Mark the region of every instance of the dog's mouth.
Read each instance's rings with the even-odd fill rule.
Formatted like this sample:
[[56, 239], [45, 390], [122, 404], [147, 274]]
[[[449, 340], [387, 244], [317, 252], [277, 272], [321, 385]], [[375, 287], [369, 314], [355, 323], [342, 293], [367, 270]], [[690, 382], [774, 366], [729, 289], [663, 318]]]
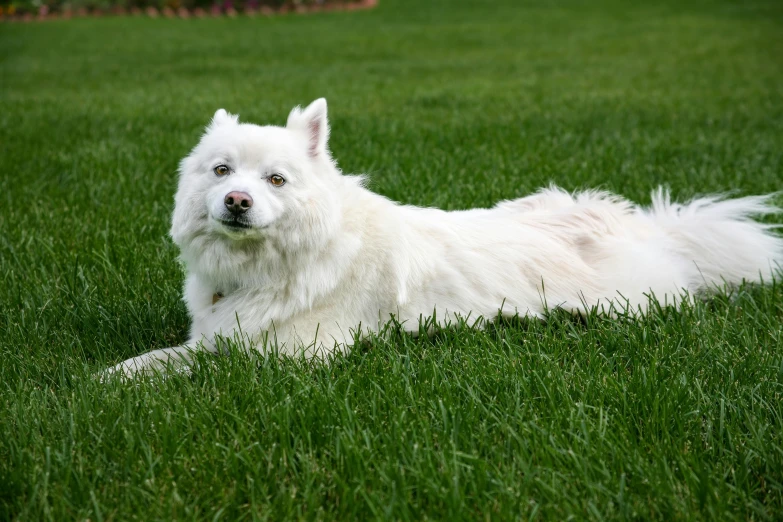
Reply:
[[218, 219], [217, 221], [222, 225], [227, 228], [231, 230], [237, 230], [248, 229], [252, 228], [250, 224], [240, 220], [236, 219]]

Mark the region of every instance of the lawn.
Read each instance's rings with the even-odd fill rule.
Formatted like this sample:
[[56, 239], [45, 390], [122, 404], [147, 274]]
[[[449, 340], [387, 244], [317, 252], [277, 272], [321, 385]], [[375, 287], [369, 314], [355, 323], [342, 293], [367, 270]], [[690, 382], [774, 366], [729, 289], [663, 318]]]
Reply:
[[334, 154], [345, 172], [369, 172], [373, 190], [406, 203], [462, 209], [520, 196], [552, 181], [567, 188], [602, 187], [645, 203], [653, 186], [666, 183], [680, 199], [711, 191], [762, 193], [783, 189], [783, 4], [773, 1], [605, 2], [384, 0], [375, 11], [261, 18], [182, 20], [128, 18], [82, 19], [0, 27], [0, 520], [343, 520], [692, 519], [781, 520], [783, 510], [783, 284], [737, 289], [678, 312], [663, 308], [636, 322], [554, 313], [546, 323], [521, 319], [478, 330], [458, 324], [427, 339], [396, 335], [369, 344], [327, 367], [239, 354], [204, 362], [193, 374], [127, 384], [93, 378], [105, 366], [149, 350], [183, 343], [188, 327], [176, 250], [167, 235], [178, 161], [195, 144], [213, 112], [221, 106], [249, 121], [282, 124], [291, 107], [324, 95], [329, 101]]

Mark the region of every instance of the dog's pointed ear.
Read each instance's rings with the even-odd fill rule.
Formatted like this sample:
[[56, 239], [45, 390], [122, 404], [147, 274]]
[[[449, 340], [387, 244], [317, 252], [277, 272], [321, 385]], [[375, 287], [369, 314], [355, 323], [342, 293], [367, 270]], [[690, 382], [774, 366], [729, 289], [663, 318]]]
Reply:
[[215, 128], [222, 125], [233, 123], [235, 124], [238, 123], [238, 116], [230, 114], [226, 110], [221, 108], [216, 111], [208, 127], [210, 129]]
[[329, 128], [327, 114], [327, 102], [323, 97], [314, 101], [304, 109], [297, 107], [293, 109], [289, 115], [286, 127], [290, 129], [299, 130], [304, 132], [308, 140], [308, 151], [311, 157], [316, 157], [320, 155], [328, 155], [327, 147], [329, 134]]

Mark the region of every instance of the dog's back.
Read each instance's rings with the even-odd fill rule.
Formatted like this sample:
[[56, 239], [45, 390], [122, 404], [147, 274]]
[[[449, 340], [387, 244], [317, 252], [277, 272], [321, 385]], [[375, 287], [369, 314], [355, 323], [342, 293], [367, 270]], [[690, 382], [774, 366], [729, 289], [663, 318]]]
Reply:
[[767, 196], [734, 199], [704, 198], [685, 204], [672, 203], [664, 190], [655, 191], [651, 208], [642, 208], [607, 192], [588, 191], [572, 195], [554, 187], [525, 198], [502, 202], [493, 208], [451, 212], [406, 207], [408, 251], [398, 255], [408, 256], [423, 252], [426, 280], [409, 282], [412, 305], [407, 307], [412, 316], [438, 308], [444, 312], [484, 315], [504, 304], [506, 313], [541, 315], [547, 308], [560, 307], [581, 313], [595, 305], [645, 310], [651, 297], [673, 305], [685, 295], [691, 296], [744, 281], [770, 280], [783, 262], [783, 239], [771, 232], [772, 227], [753, 220], [751, 216], [778, 212]]

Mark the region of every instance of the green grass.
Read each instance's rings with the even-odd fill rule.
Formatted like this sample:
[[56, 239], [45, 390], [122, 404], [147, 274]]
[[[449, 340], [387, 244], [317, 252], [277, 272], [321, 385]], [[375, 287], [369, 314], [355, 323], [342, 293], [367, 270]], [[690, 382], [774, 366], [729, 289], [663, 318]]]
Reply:
[[283, 123], [290, 107], [326, 95], [330, 104], [333, 151], [345, 172], [369, 172], [374, 190], [406, 203], [464, 209], [522, 195], [552, 181], [569, 189], [600, 186], [645, 203], [653, 186], [667, 183], [680, 198], [711, 191], [768, 192], [783, 188], [783, 5], [775, 1], [628, 2], [440, 1], [386, 0], [375, 11], [261, 19], [157, 20], [129, 18], [0, 25], [0, 405], [0, 520], [451, 519], [782, 519], [783, 505], [783, 285], [741, 289], [678, 312], [663, 309], [638, 322], [553, 315], [548, 322], [507, 321], [480, 332], [460, 325], [425, 340], [393, 335], [324, 368], [234, 354], [198, 368], [194, 375], [130, 384], [97, 382], [93, 372], [149, 349], [176, 345], [185, 340], [189, 321], [180, 297], [182, 275], [167, 233], [178, 160], [194, 145], [215, 109], [224, 107], [249, 121]]

